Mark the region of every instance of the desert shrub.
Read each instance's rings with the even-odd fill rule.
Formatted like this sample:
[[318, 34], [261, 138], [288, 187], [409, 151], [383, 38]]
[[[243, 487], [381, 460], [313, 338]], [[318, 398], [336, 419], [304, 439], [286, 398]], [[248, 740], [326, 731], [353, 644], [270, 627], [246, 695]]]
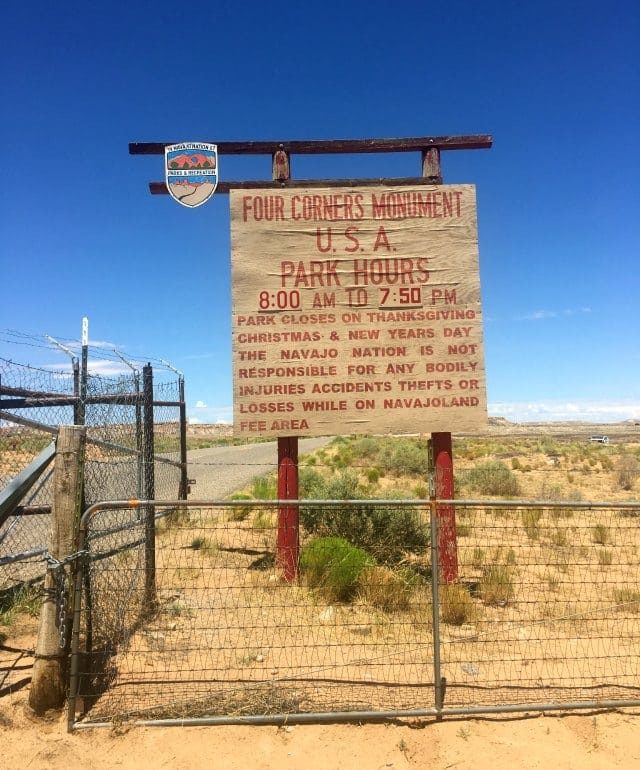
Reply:
[[483, 574], [479, 586], [479, 593], [484, 603], [491, 606], [504, 606], [513, 600], [514, 592], [514, 587], [512, 577], [512, 571], [508, 566], [499, 564], [486, 565], [483, 569]]
[[568, 544], [568, 536], [566, 528], [554, 527], [551, 532], [550, 536], [550, 540], [551, 544], [557, 547], [566, 547]]
[[340, 537], [319, 537], [308, 542], [301, 551], [300, 567], [309, 587], [318, 588], [327, 601], [347, 601], [353, 598], [358, 589], [360, 575], [365, 568], [373, 566], [375, 562], [371, 555]]
[[324, 537], [341, 537], [371, 553], [381, 563], [398, 563], [406, 552], [418, 552], [429, 544], [429, 531], [418, 510], [410, 507], [389, 508], [357, 503], [365, 497], [354, 472], [346, 472], [326, 480], [319, 476], [307, 479], [303, 496], [313, 499], [321, 499], [353, 501], [340, 506], [323, 508], [318, 506], [301, 506], [300, 515], [301, 523], [309, 533]]
[[441, 618], [444, 623], [457, 626], [472, 622], [477, 616], [477, 608], [467, 590], [461, 584], [450, 584], [441, 586], [440, 593], [440, 608]]
[[614, 589], [614, 599], [615, 603], [622, 606], [619, 608], [635, 614], [640, 614], [640, 592], [627, 588], [620, 589]]
[[519, 492], [519, 484], [513, 472], [502, 461], [491, 461], [482, 464], [468, 471], [463, 478], [463, 483], [467, 486], [481, 494], [511, 497], [516, 496]]
[[267, 475], [261, 476], [255, 478], [252, 483], [252, 496], [257, 499], [267, 500], [277, 498], [277, 478], [272, 473]]
[[516, 553], [513, 548], [509, 548], [504, 556], [504, 564], [512, 566], [516, 564], [517, 560]]
[[367, 470], [366, 475], [367, 481], [371, 484], [377, 484], [380, 477], [380, 470], [374, 467]]
[[429, 461], [427, 446], [424, 442], [410, 439], [398, 439], [391, 442], [386, 442], [381, 449], [378, 459], [378, 464], [384, 472], [399, 476], [419, 476], [426, 477], [428, 473]]
[[[253, 506], [249, 504], [232, 507], [228, 509], [228, 520], [237, 522], [245, 520], [253, 510]], [[246, 500], [250, 500], [252, 499], [251, 495], [244, 493], [236, 492], [230, 496], [230, 500], [237, 501]]]
[[512, 460], [511, 465], [513, 470], [521, 470], [522, 468], [522, 464], [519, 458], [515, 456]]
[[456, 533], [458, 537], [469, 537], [471, 533], [472, 529], [471, 524], [464, 522], [460, 521], [456, 523]]
[[592, 539], [595, 544], [605, 545], [610, 542], [610, 532], [609, 527], [601, 523], [597, 523], [592, 529]]
[[557, 548], [565, 548], [569, 543], [569, 537], [566, 528], [560, 527], [553, 527], [549, 536], [549, 542]]
[[418, 485], [414, 487], [413, 492], [416, 498], [421, 499], [426, 499], [429, 497], [429, 493], [428, 488], [424, 485]]
[[251, 526], [257, 530], [268, 530], [275, 527], [274, 516], [272, 511], [265, 509], [259, 509], [255, 512]]
[[608, 456], [603, 456], [600, 461], [603, 471], [612, 471], [614, 467], [613, 461]]
[[613, 560], [613, 552], [609, 549], [603, 549], [598, 551], [597, 555], [599, 567], [600, 565], [602, 567], [611, 565]]
[[622, 490], [629, 491], [632, 489], [636, 480], [640, 474], [640, 463], [637, 458], [632, 455], [624, 455], [618, 459], [616, 467], [616, 477], [618, 485]]
[[339, 469], [344, 469], [350, 467], [353, 462], [353, 455], [349, 447], [341, 447], [338, 452], [334, 455], [332, 463], [334, 468]]
[[0, 625], [7, 626], [11, 626], [20, 615], [26, 614], [32, 617], [37, 617], [40, 611], [42, 600], [42, 592], [34, 586], [22, 586], [3, 592], [0, 596]]
[[364, 568], [360, 575], [358, 596], [363, 601], [386, 612], [408, 610], [411, 604], [411, 599], [419, 581], [418, 577], [415, 572], [407, 569], [393, 570], [384, 566], [369, 566]]
[[359, 458], [368, 459], [373, 457], [377, 454], [379, 447], [379, 442], [373, 438], [366, 435], [355, 440], [352, 447], [353, 455]]
[[479, 569], [485, 564], [486, 554], [484, 549], [476, 545], [473, 550], [471, 559], [471, 563], [474, 568]]
[[307, 467], [299, 468], [299, 498], [318, 499], [318, 493], [324, 489], [325, 483], [324, 477], [317, 470]]
[[542, 516], [542, 510], [533, 508], [531, 509], [526, 509], [521, 512], [521, 517], [523, 526], [527, 535], [530, 540], [538, 540], [540, 535], [539, 523]]

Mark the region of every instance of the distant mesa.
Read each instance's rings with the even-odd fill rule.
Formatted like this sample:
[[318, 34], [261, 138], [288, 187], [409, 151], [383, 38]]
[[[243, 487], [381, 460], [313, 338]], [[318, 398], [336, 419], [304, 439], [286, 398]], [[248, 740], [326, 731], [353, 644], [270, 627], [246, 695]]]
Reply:
[[207, 169], [216, 169], [216, 159], [212, 156], [207, 156], [201, 153], [185, 154], [184, 153], [168, 159], [168, 167], [169, 171], [174, 170]]
[[513, 425], [514, 423], [503, 417], [494, 417], [490, 416], [488, 419], [489, 425], [496, 426], [502, 426], [504, 427]]

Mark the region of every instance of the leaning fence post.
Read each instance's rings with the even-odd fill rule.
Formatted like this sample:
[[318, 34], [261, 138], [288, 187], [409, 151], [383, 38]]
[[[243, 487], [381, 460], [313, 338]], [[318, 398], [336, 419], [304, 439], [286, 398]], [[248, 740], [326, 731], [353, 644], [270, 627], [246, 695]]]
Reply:
[[[155, 500], [154, 451], [154, 416], [153, 369], [149, 363], [143, 369], [143, 490], [144, 500]], [[144, 507], [145, 527], [145, 607], [150, 608], [154, 606], [156, 598], [155, 571], [155, 512], [153, 504]]]
[[50, 560], [44, 581], [45, 596], [40, 616], [38, 633], [29, 699], [29, 705], [38, 714], [63, 705], [66, 693], [66, 677], [70, 635], [69, 588], [70, 583], [65, 572], [65, 560], [75, 552], [80, 517], [86, 429], [80, 426], [60, 426], [58, 436], [53, 478], [54, 494], [51, 519], [49, 550]]

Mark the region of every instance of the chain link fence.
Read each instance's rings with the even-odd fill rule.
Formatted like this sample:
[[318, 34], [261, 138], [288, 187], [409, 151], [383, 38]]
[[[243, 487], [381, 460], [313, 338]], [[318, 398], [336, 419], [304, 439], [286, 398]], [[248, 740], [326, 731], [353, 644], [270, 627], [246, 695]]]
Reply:
[[[148, 380], [147, 392], [139, 372], [108, 377], [92, 373], [75, 361], [71, 371], [44, 369], [0, 359], [0, 493], [56, 438], [58, 425], [80, 424], [86, 426], [87, 442], [84, 469], [84, 507], [104, 499], [126, 499], [147, 496], [166, 499], [186, 496], [186, 466], [184, 384], [183, 379], [154, 381], [151, 366], [143, 368]], [[38, 579], [45, 573], [42, 553], [46, 550], [53, 493], [51, 463], [28, 490], [17, 507], [7, 504], [0, 512], [0, 592]]]
[[300, 501], [299, 556], [295, 554], [296, 578], [287, 581], [283, 564], [292, 556], [282, 552], [282, 509], [277, 502], [155, 504], [155, 562], [150, 565], [146, 531], [150, 506], [105, 505], [86, 516], [85, 541], [88, 552], [77, 586], [69, 725], [79, 727], [125, 720], [168, 723], [285, 722], [568, 708], [640, 705], [637, 664], [640, 641], [640, 542], [638, 504], [446, 501], [446, 510], [455, 509], [456, 576], [445, 583], [441, 568], [444, 549], [452, 551], [439, 526], [442, 504], [425, 501]]

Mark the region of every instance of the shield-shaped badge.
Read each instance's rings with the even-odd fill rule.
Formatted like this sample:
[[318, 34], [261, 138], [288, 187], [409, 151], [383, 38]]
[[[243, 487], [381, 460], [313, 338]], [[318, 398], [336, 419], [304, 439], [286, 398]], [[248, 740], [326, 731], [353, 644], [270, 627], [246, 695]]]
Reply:
[[197, 207], [206, 202], [214, 193], [217, 185], [218, 177], [218, 166], [217, 145], [208, 143], [194, 142], [187, 142], [165, 146], [165, 167], [166, 185], [171, 196], [179, 203], [188, 207]]

